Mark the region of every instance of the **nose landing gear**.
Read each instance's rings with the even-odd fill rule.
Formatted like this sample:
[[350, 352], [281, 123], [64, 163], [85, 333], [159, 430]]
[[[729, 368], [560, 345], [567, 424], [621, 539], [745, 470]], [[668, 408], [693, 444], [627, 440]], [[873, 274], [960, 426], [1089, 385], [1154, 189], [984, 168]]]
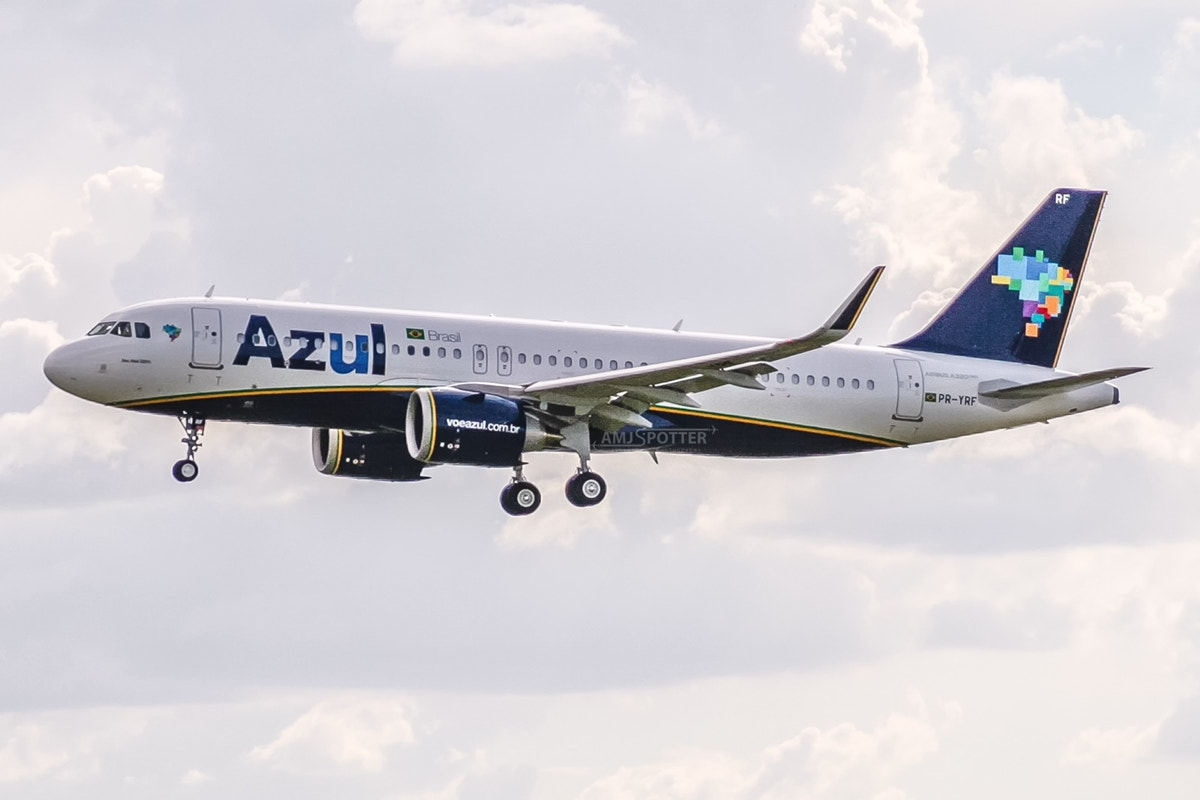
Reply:
[[195, 453], [201, 446], [200, 439], [204, 433], [205, 420], [201, 417], [185, 413], [179, 416], [179, 421], [185, 432], [185, 437], [180, 441], [187, 446], [187, 456], [173, 465], [172, 473], [177, 481], [185, 483], [193, 481], [198, 475], [199, 470], [195, 460]]

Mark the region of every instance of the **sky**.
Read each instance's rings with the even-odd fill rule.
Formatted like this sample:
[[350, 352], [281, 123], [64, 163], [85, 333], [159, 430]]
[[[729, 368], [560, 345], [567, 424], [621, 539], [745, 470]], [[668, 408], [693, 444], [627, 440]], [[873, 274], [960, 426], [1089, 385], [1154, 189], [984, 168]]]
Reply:
[[[0, 795], [25, 798], [357, 797], [414, 800], [782, 800], [1193, 797], [1200, 773], [1200, 547], [1194, 511], [1200, 469], [1200, 199], [1200, 13], [1194, 2], [866, 0], [724, 3], [701, 0], [265, 0], [258, 2], [7, 1], [0, 5], [0, 671]], [[558, 319], [771, 336], [810, 332], [875, 263], [889, 267], [855, 334], [882, 344], [916, 331], [1048, 192], [1060, 186], [1110, 191], [1059, 366], [1077, 372], [1122, 365], [1154, 368], [1121, 381], [1122, 404], [1072, 419], [893, 452], [771, 462], [612, 454], [596, 462], [611, 490], [601, 507], [573, 509], [557, 488], [574, 467], [569, 455], [535, 454], [526, 473], [545, 490], [539, 513], [508, 519], [496, 501], [508, 473], [443, 466], [417, 486], [323, 477], [312, 467], [308, 430], [210, 424], [195, 484], [172, 481], [169, 465], [184, 454], [176, 421], [95, 406], [51, 388], [40, 372], [45, 354], [124, 304], [204, 293]]]

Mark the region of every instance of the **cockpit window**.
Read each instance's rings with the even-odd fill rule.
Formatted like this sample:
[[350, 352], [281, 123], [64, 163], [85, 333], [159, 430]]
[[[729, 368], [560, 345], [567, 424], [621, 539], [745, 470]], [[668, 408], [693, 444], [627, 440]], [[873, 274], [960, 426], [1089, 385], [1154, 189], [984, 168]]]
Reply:
[[117, 323], [113, 321], [106, 321], [98, 324], [88, 332], [87, 336], [94, 336], [108, 334]]
[[151, 338], [151, 333], [149, 325], [143, 322], [134, 322], [134, 329], [136, 338], [143, 339], [147, 339]]
[[112, 331], [112, 335], [115, 335], [125, 337], [132, 337], [132, 327], [130, 322], [122, 321], [116, 324]]

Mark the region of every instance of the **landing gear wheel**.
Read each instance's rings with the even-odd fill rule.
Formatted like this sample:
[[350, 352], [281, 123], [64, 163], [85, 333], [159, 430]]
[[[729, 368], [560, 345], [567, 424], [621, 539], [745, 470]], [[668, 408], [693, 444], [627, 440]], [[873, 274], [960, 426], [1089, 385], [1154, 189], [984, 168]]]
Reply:
[[574, 474], [566, 483], [565, 490], [566, 496], [570, 503], [578, 507], [587, 507], [599, 504], [605, 497], [607, 493], [607, 486], [602, 477], [596, 473], [584, 470]]
[[175, 463], [171, 471], [177, 481], [185, 483], [193, 481], [197, 477], [199, 469], [195, 461], [195, 453], [202, 446], [200, 440], [203, 435], [205, 427], [205, 421], [202, 417], [185, 412], [179, 415], [179, 421], [184, 430], [185, 436], [181, 441], [187, 447], [187, 454], [185, 458]]
[[193, 481], [198, 476], [198, 466], [194, 460], [188, 459], [184, 459], [177, 462], [173, 465], [172, 472], [175, 479], [180, 482], [185, 483]]
[[509, 514], [515, 516], [523, 516], [531, 514], [541, 505], [541, 494], [535, 485], [526, 481], [514, 481], [506, 486], [501, 492], [500, 501], [503, 509]]

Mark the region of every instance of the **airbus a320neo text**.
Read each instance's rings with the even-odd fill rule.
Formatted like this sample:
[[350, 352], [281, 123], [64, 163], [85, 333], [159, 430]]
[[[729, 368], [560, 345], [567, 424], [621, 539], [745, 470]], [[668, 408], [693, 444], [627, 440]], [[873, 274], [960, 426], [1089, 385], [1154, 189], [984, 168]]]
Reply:
[[146, 302], [109, 314], [83, 337], [57, 348], [43, 364], [48, 380], [73, 395], [118, 408], [179, 417], [185, 432], [186, 457], [174, 465], [174, 476], [185, 483], [197, 477], [196, 451], [208, 419], [310, 427], [316, 467], [324, 474], [390, 481], [418, 481], [430, 467], [447, 464], [510, 468], [513, 476], [500, 495], [504, 511], [520, 516], [537, 510], [542, 494], [523, 475], [524, 460], [531, 451], [565, 451], [577, 455], [579, 467], [566, 481], [566, 496], [576, 507], [598, 505], [607, 494], [606, 482], [591, 468], [595, 454], [622, 450], [737, 457], [808, 456], [895, 448], [1038, 422], [1118, 403], [1118, 390], [1108, 382], [1140, 368], [1118, 368], [1075, 374], [1056, 369], [1106, 193], [1062, 188], [1048, 196], [921, 333], [887, 346], [842, 345], [884, 269], [875, 267], [822, 325], [803, 337], [779, 339], [421, 312], [203, 297]]

